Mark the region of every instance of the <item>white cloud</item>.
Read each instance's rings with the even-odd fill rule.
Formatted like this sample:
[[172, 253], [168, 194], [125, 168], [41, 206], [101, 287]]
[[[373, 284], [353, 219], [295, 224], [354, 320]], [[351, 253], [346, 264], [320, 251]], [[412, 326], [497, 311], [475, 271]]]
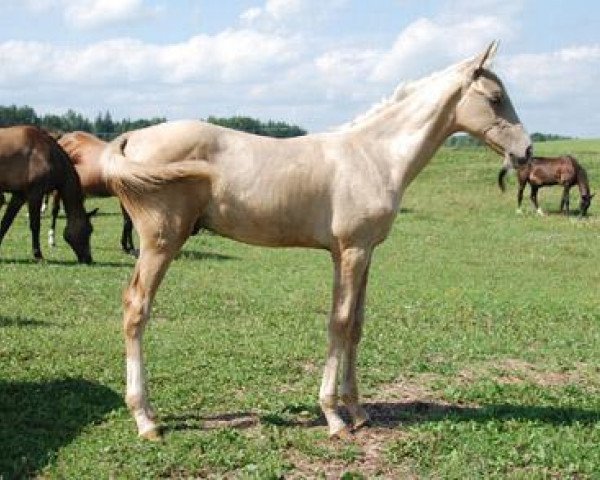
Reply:
[[60, 11], [68, 26], [81, 30], [97, 28], [113, 24], [131, 21], [137, 21], [153, 17], [163, 11], [162, 7], [156, 6], [152, 7], [145, 5], [144, 0], [4, 0], [4, 7], [9, 6], [23, 8], [35, 14], [43, 14], [50, 11]]
[[489, 16], [480, 16], [452, 23], [446, 23], [426, 18], [419, 19], [410, 24], [398, 37], [390, 50], [382, 54], [381, 59], [372, 71], [371, 81], [384, 82], [399, 78], [407, 74], [411, 76], [420, 76], [442, 65], [472, 56], [481, 50], [493, 39], [507, 36], [509, 27], [500, 19]]
[[246, 82], [256, 81], [267, 75], [270, 69], [290, 62], [297, 56], [298, 46], [294, 40], [249, 30], [226, 30], [214, 36], [202, 35], [195, 36], [184, 42], [164, 46], [144, 43], [138, 40], [126, 39], [104, 41], [80, 48], [59, 47], [37, 42], [25, 42], [11, 41], [0, 44], [0, 62], [4, 67], [0, 72], [0, 86], [14, 87], [35, 82], [85, 86], [109, 83], [124, 85], [130, 82], [150, 81], [174, 84], [203, 81]]
[[600, 45], [581, 45], [541, 54], [519, 54], [505, 60], [502, 65], [506, 71], [507, 77], [518, 86], [520, 91], [529, 98], [536, 100], [548, 100], [558, 96], [567, 95], [572, 98], [583, 95], [588, 96], [590, 92], [595, 90], [600, 83]]
[[67, 22], [74, 27], [79, 29], [94, 28], [109, 24], [118, 23], [131, 20], [137, 20], [157, 13], [157, 9], [152, 9], [144, 5], [143, 0], [80, 0], [76, 2], [65, 2], [64, 7], [64, 16]]
[[288, 27], [301, 26], [305, 29], [310, 28], [310, 25], [321, 21], [329, 16], [338, 9], [344, 7], [348, 2], [348, 0], [331, 0], [327, 1], [315, 0], [267, 0], [262, 7], [255, 6], [248, 9], [240, 15], [241, 24], [254, 28], [270, 30], [278, 30]]

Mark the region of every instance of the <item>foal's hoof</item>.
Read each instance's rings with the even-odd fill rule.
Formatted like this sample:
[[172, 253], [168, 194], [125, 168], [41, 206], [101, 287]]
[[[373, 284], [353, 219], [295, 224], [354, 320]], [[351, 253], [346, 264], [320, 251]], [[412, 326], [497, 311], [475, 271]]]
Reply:
[[367, 417], [363, 418], [361, 418], [356, 420], [353, 424], [353, 431], [356, 431], [365, 427], [368, 427], [370, 424], [370, 419]]
[[346, 441], [346, 442], [354, 440], [354, 436], [351, 429], [347, 426], [346, 426], [334, 433], [330, 434], [330, 438], [331, 440], [335, 440]]
[[156, 442], [162, 441], [163, 439], [162, 433], [158, 427], [156, 427], [139, 434], [139, 437], [145, 440]]

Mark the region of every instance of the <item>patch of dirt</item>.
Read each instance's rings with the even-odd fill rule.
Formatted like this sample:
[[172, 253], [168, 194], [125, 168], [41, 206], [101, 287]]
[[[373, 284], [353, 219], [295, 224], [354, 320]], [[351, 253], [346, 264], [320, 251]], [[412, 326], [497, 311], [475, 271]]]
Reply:
[[385, 448], [388, 443], [399, 438], [402, 432], [395, 432], [389, 429], [373, 427], [369, 427], [358, 432], [349, 440], [325, 440], [321, 445], [324, 449], [341, 451], [350, 446], [358, 452], [351, 461], [340, 458], [327, 459], [308, 456], [296, 450], [290, 450], [287, 455], [287, 459], [294, 465], [294, 470], [285, 476], [286, 479], [322, 478], [327, 479], [340, 479], [344, 473], [352, 473], [359, 474], [369, 479], [415, 479], [419, 478], [411, 465], [390, 465], [385, 458]]
[[460, 376], [467, 379], [470, 378], [474, 381], [485, 376], [491, 376], [497, 381], [502, 384], [508, 384], [531, 383], [543, 387], [564, 386], [574, 384], [582, 386], [590, 384], [590, 380], [598, 372], [594, 373], [589, 365], [582, 363], [576, 364], [572, 369], [560, 371], [549, 371], [529, 362], [519, 359], [500, 359], [492, 363], [488, 362], [473, 366], [460, 372]]

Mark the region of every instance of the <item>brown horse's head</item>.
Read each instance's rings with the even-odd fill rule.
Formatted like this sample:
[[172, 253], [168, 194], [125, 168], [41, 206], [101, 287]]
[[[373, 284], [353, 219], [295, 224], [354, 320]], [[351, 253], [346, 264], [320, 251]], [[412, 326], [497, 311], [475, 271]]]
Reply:
[[497, 47], [497, 43], [493, 42], [488, 49], [466, 67], [466, 77], [461, 98], [456, 108], [456, 122], [459, 128], [475, 136], [483, 141], [498, 153], [505, 156], [514, 166], [523, 165], [531, 158], [532, 152], [531, 139], [521, 123], [504, 86], [501, 81], [487, 66], [495, 54]]
[[86, 213], [83, 217], [68, 223], [64, 230], [63, 235], [64, 239], [71, 247], [75, 253], [79, 263], [92, 264], [92, 259], [90, 243], [90, 239], [93, 229], [90, 219], [93, 216], [97, 213], [98, 209], [94, 209], [93, 211]]
[[591, 194], [587, 193], [589, 194], [582, 194], [581, 196], [580, 209], [580, 216], [582, 217], [587, 216], [587, 211], [591, 205], [591, 201], [595, 194]]

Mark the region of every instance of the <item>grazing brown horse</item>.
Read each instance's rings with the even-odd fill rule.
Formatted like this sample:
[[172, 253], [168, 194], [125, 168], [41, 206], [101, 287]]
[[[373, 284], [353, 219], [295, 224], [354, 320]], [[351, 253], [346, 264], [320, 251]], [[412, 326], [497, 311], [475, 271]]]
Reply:
[[92, 231], [89, 215], [85, 212], [83, 204], [83, 194], [78, 176], [67, 155], [54, 139], [41, 129], [31, 126], [17, 126], [0, 129], [0, 192], [12, 192], [12, 197], [8, 204], [0, 225], [0, 244], [11, 225], [16, 215], [24, 203], [28, 203], [30, 229], [32, 234], [32, 246], [34, 258], [38, 260], [43, 259], [39, 241], [40, 225], [40, 210], [44, 194], [52, 190], [59, 191], [64, 202], [67, 219], [67, 224], [64, 231], [64, 237], [75, 253], [79, 262], [91, 264], [90, 238]]
[[[130, 132], [113, 141], [102, 159], [105, 176], [129, 211], [140, 238], [140, 254], [130, 283], [123, 295], [127, 374], [127, 403], [136, 422], [139, 435], [153, 440], [159, 436], [155, 415], [149, 402], [144, 377], [142, 338], [157, 289], [172, 259], [198, 225], [238, 241], [262, 246], [315, 248], [329, 251], [334, 265], [333, 299], [329, 325], [329, 342], [319, 397], [331, 436], [347, 436], [351, 430], [337, 411], [339, 400], [346, 405], [355, 429], [368, 423], [368, 414], [360, 404], [356, 362], [362, 329], [368, 274], [374, 248], [387, 237], [398, 212], [403, 193], [448, 136], [460, 130], [473, 134], [515, 163], [528, 162], [532, 145], [499, 78], [487, 66], [496, 49], [495, 42], [484, 53], [417, 81], [400, 86], [391, 97], [351, 123], [334, 132], [287, 139], [261, 137], [194, 120], [170, 122]], [[341, 383], [338, 397], [338, 372], [341, 367]]]
[[[102, 177], [102, 170], [100, 166], [100, 157], [108, 143], [91, 134], [80, 130], [60, 135], [58, 142], [68, 155], [79, 176], [84, 195], [89, 196], [102, 197], [115, 196]], [[121, 245], [124, 252], [136, 255], [133, 239], [133, 222], [121, 203], [121, 209], [123, 217], [123, 227], [121, 239]], [[48, 234], [49, 244], [54, 247], [56, 221], [59, 213], [61, 196], [57, 190], [53, 195], [53, 204], [51, 212], [51, 227]]]
[[[577, 185], [579, 189], [581, 198], [579, 214], [583, 217], [587, 215], [593, 196], [590, 192], [588, 177], [586, 171], [573, 156], [567, 155], [558, 157], [533, 157], [531, 162], [516, 168], [519, 187], [517, 196], [518, 210], [520, 214], [524, 188], [529, 182], [531, 191], [531, 201], [538, 214], [544, 214], [538, 204], [537, 197], [538, 190], [543, 186], [563, 185], [563, 193], [560, 205], [560, 211], [569, 214], [569, 194], [572, 186]], [[504, 178], [507, 172], [511, 169], [513, 165], [504, 165], [501, 169], [498, 176], [498, 183], [501, 190], [505, 192]]]

